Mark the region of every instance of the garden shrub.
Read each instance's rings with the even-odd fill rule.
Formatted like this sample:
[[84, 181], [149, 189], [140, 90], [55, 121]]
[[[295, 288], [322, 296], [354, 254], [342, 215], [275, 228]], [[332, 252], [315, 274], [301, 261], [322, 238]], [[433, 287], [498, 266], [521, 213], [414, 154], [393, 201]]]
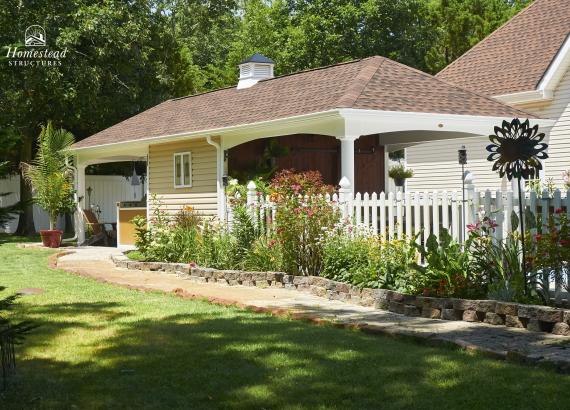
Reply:
[[326, 231], [323, 236], [323, 269], [320, 275], [335, 280], [349, 283], [359, 286], [373, 288], [384, 288], [406, 292], [413, 291], [413, 279], [410, 266], [416, 259], [416, 252], [411, 240], [405, 239], [384, 240], [379, 236], [361, 228], [357, 229], [350, 225], [339, 224], [334, 230]]
[[484, 296], [484, 289], [479, 276], [473, 275], [470, 266], [470, 254], [464, 250], [470, 248], [471, 238], [467, 240], [465, 244], [460, 244], [452, 238], [447, 229], [441, 229], [438, 239], [434, 234], [430, 234], [424, 246], [415, 244], [426, 265], [414, 263], [413, 266], [417, 273], [415, 286], [417, 291], [427, 296], [431, 295], [441, 297], [446, 297], [450, 296], [471, 298]]
[[530, 240], [525, 241], [530, 245], [530, 250], [526, 252], [528, 256], [527, 261], [529, 266], [533, 272], [530, 285], [534, 287], [543, 303], [550, 304], [549, 286], [551, 281], [558, 282], [567, 292], [570, 291], [569, 279], [570, 271], [570, 224], [567, 214], [561, 209], [555, 209], [553, 214], [550, 214], [547, 221], [543, 224], [539, 217], [539, 225], [544, 228], [544, 233], [534, 235], [534, 241]]
[[259, 225], [256, 225], [246, 205], [238, 205], [234, 207], [234, 218], [232, 224], [232, 232], [236, 240], [236, 254], [237, 259], [242, 260], [246, 257], [247, 253], [250, 251], [254, 241], [260, 237], [262, 233]]
[[339, 213], [335, 206], [325, 198], [334, 191], [334, 187], [324, 184], [320, 172], [314, 171], [295, 173], [290, 170], [285, 170], [276, 175], [270, 183], [271, 201], [277, 205], [278, 211], [275, 218], [275, 233], [283, 251], [283, 267], [289, 274], [318, 275], [322, 266], [322, 246], [320, 238], [324, 230], [332, 228], [339, 221]]
[[223, 227], [205, 219], [201, 232], [200, 239], [197, 244], [197, 255], [195, 261], [198, 265], [219, 269], [232, 269], [238, 267], [239, 259], [237, 252], [237, 242], [235, 237]]
[[198, 225], [199, 217], [191, 207], [187, 207], [183, 209], [173, 218], [168, 218], [163, 211], [161, 203], [153, 196], [153, 215], [149, 225], [144, 217], [135, 217], [132, 221], [135, 226], [135, 245], [144, 258], [149, 261], [180, 262], [191, 262], [195, 261], [197, 255], [198, 243], [200, 236]]
[[253, 244], [249, 252], [247, 253], [243, 262], [243, 269], [253, 271], [281, 271], [283, 262], [281, 245], [277, 239], [264, 236], [260, 236]]

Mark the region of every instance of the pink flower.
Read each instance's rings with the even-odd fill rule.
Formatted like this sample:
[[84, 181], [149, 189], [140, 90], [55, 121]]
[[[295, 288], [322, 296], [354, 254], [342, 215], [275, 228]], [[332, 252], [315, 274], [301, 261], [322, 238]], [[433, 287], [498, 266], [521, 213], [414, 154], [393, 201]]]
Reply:
[[563, 212], [562, 208], [558, 208], [553, 211], [557, 214], [561, 214]]
[[473, 232], [479, 230], [480, 226], [478, 222], [477, 224], [469, 224], [468, 223], [467, 228], [469, 232]]
[[569, 244], [569, 241], [564, 239], [562, 239], [559, 241], [560, 245], [565, 246]]

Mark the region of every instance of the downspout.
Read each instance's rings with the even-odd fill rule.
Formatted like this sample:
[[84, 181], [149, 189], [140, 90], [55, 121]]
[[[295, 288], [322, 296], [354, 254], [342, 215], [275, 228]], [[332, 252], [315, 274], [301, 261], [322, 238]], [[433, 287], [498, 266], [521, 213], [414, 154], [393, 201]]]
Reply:
[[224, 188], [222, 180], [223, 176], [223, 152], [220, 143], [213, 141], [211, 136], [207, 136], [206, 139], [207, 143], [215, 147], [217, 154], [216, 166], [217, 172], [217, 197], [218, 217], [220, 221], [225, 221], [225, 213]]

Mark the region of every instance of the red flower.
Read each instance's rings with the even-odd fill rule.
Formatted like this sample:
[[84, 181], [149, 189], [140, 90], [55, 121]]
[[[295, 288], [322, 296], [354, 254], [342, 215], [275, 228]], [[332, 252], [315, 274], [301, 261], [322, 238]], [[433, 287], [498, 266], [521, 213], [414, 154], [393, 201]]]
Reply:
[[538, 242], [539, 241], [542, 239], [542, 235], [538, 234], [536, 236], [535, 234], [535, 238]]
[[562, 208], [558, 208], [553, 211], [557, 214], [561, 214], [563, 212]]
[[562, 239], [561, 239], [559, 243], [560, 243], [560, 245], [564, 246], [569, 244], [570, 242], [568, 240]]

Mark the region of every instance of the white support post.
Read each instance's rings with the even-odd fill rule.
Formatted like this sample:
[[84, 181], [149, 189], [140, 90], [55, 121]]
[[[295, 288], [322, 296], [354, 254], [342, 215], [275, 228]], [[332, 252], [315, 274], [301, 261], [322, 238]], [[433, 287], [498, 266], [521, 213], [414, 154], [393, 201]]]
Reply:
[[83, 218], [83, 209], [85, 206], [86, 201], [85, 194], [85, 174], [86, 164], [77, 164], [76, 169], [75, 182], [76, 186], [77, 206], [77, 210], [75, 214], [75, 227], [77, 236], [77, 240], [78, 244], [82, 244], [85, 240], [85, 226]]
[[341, 174], [343, 178], [347, 178], [350, 183], [351, 190], [354, 192], [355, 186], [355, 148], [354, 150], [355, 141], [359, 136], [346, 136], [340, 139], [341, 143]]

